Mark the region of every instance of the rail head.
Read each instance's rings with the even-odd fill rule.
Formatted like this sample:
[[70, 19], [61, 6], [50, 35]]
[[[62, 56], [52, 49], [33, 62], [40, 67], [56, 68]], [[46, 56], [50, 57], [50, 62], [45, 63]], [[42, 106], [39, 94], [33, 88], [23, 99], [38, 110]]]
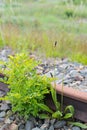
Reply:
[[57, 92], [57, 93], [62, 94], [67, 97], [77, 100], [82, 102], [87, 103], [87, 92], [84, 92], [70, 87], [60, 85], [56, 85], [55, 88]]

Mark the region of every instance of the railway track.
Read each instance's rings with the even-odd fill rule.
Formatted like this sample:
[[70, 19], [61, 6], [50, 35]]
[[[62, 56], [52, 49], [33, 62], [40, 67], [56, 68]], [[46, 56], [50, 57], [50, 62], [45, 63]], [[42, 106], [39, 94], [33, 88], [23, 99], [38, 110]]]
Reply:
[[[75, 109], [75, 116], [73, 116], [77, 119], [78, 119], [83, 122], [87, 123], [87, 93], [85, 92], [80, 91], [72, 88], [67, 87], [63, 87], [63, 90], [61, 85], [56, 85], [56, 90], [58, 94], [58, 100], [61, 101], [61, 96], [63, 93], [63, 102], [64, 106], [71, 105], [73, 105]], [[0, 83], [0, 91], [4, 91], [5, 93], [6, 94], [9, 90], [7, 86], [9, 86], [1, 82]], [[47, 97], [47, 102], [51, 108], [52, 106], [53, 110], [54, 108], [55, 110], [54, 105], [52, 102], [52, 100], [49, 94]], [[4, 78], [4, 75], [2, 74], [0, 74], [0, 78]]]

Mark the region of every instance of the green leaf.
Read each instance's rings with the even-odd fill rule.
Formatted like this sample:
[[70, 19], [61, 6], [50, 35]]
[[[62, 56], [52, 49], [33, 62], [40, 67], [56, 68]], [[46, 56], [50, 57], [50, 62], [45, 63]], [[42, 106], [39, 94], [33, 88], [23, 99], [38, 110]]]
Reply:
[[46, 114], [39, 114], [39, 118], [42, 119], [49, 119], [51, 117]]
[[4, 82], [4, 79], [2, 78], [0, 78], [0, 82]]
[[40, 103], [37, 105], [43, 110], [48, 112], [52, 114], [53, 112], [47, 105]]
[[75, 113], [74, 108], [72, 105], [70, 105], [66, 107], [64, 113], [67, 113], [67, 111], [70, 111], [71, 114], [74, 115], [74, 111]]
[[59, 120], [62, 116], [62, 113], [59, 111], [57, 111], [53, 113], [52, 116], [54, 118], [58, 118]]
[[63, 119], [67, 119], [73, 117], [72, 113], [68, 113], [64, 115], [66, 116], [63, 117]]
[[51, 88], [51, 92], [52, 98], [57, 110], [61, 109], [60, 108], [60, 104], [57, 100], [57, 96], [56, 91], [52, 86]]
[[68, 122], [68, 124], [70, 124], [74, 126], [77, 126], [83, 129], [87, 129], [87, 125], [85, 124], [84, 124], [77, 122]]

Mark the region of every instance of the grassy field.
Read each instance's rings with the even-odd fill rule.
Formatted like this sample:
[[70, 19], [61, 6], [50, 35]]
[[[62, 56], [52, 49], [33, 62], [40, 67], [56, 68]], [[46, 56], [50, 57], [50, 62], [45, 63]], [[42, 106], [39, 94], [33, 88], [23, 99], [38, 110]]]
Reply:
[[[73, 60], [74, 60], [87, 64], [87, 4], [86, 0], [35, 0], [13, 0], [15, 1], [7, 0], [3, 0], [5, 1], [0, 4], [0, 48], [2, 48], [6, 46], [10, 47], [17, 52], [26, 51], [32, 52], [35, 51], [40, 54], [43, 53], [47, 55], [45, 56], [56, 57], [68, 57]], [[56, 40], [57, 41], [57, 45], [58, 46], [54, 47], [55, 43]]]

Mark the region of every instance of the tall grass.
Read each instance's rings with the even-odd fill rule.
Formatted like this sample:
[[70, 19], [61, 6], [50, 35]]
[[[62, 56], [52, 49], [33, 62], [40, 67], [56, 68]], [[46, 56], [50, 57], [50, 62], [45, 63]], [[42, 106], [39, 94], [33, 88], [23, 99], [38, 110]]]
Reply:
[[[86, 60], [87, 56], [87, 28], [87, 19], [87, 15], [86, 2], [85, 4], [80, 1], [80, 3], [77, 1], [72, 0], [72, 2], [66, 1], [61, 0], [57, 1], [58, 0], [50, 1], [49, 3], [49, 0], [45, 1], [41, 0], [36, 2], [37, 1], [30, 1], [26, 0], [26, 1], [21, 0], [17, 1], [18, 0], [12, 1], [8, 0], [3, 7], [0, 7], [0, 18], [1, 16], [0, 25], [0, 48], [5, 47], [3, 46], [8, 46], [10, 47], [17, 52], [24, 51], [28, 51], [30, 52], [37, 51], [37, 53], [44, 53], [49, 57], [68, 57], [74, 60], [76, 60], [85, 64], [87, 64]], [[57, 45], [55, 49], [54, 45], [55, 41], [57, 41]]]

